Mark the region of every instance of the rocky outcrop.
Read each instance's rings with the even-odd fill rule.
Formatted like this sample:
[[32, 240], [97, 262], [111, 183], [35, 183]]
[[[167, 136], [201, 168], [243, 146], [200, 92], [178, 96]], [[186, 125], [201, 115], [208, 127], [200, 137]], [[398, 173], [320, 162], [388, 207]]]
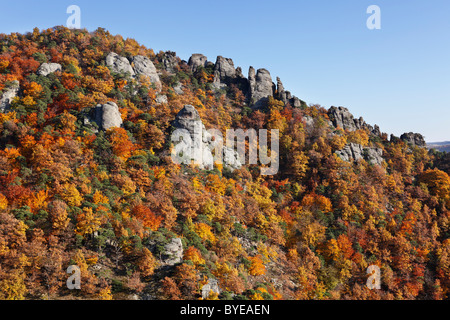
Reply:
[[[186, 105], [177, 115], [173, 124], [176, 129], [183, 129], [188, 132], [191, 140], [190, 158], [185, 159], [187, 165], [193, 161], [198, 164], [201, 169], [212, 170], [214, 167], [214, 157], [212, 152], [215, 146], [212, 140], [212, 136], [206, 129], [197, 110], [192, 105]], [[224, 167], [231, 169], [239, 169], [241, 165], [239, 156], [237, 152], [231, 148], [223, 147], [222, 150], [222, 160]]]
[[184, 94], [183, 87], [181, 83], [179, 81], [178, 84], [177, 82], [173, 88], [174, 92], [178, 95], [180, 95]]
[[162, 104], [166, 104], [168, 103], [168, 99], [166, 95], [158, 95], [155, 100], [158, 105]]
[[297, 108], [301, 107], [301, 103], [302, 104], [300, 99], [294, 96], [292, 96], [290, 92], [285, 90], [283, 85], [279, 77], [277, 77], [277, 98], [282, 101], [283, 101], [285, 105], [289, 104], [293, 107]]
[[168, 51], [167, 53], [166, 51], [163, 57], [162, 62], [164, 70], [168, 72], [170, 74], [174, 74], [178, 65], [178, 60], [175, 52]]
[[344, 161], [350, 162], [362, 160], [363, 159], [372, 164], [377, 165], [381, 165], [383, 161], [383, 150], [379, 148], [364, 147], [358, 144], [351, 143], [346, 145], [343, 150], [337, 151], [336, 154]]
[[208, 279], [208, 281], [202, 288], [202, 297], [203, 299], [207, 299], [210, 296], [211, 292], [212, 292], [218, 295], [221, 293], [220, 286], [219, 288], [218, 281], [215, 279]]
[[231, 79], [235, 78], [236, 74], [236, 70], [234, 66], [233, 60], [229, 58], [225, 58], [221, 56], [218, 56], [216, 62], [214, 70], [216, 78], [218, 78], [222, 81], [226, 82], [226, 80], [231, 78]]
[[58, 71], [62, 71], [62, 67], [60, 64], [56, 63], [43, 63], [39, 68], [37, 71], [37, 75], [44, 76], [46, 76], [50, 74]]
[[250, 105], [256, 109], [260, 108], [266, 104], [268, 97], [273, 96], [275, 90], [275, 86], [273, 82], [269, 71], [265, 69], [258, 69], [256, 73], [254, 68], [250, 67], [248, 80], [250, 84]]
[[183, 256], [183, 247], [181, 238], [172, 238], [170, 242], [164, 246], [163, 256], [163, 260], [166, 265], [172, 266], [181, 262], [182, 262]]
[[157, 72], [156, 68], [151, 60], [147, 57], [138, 55], [132, 58], [134, 74], [139, 75], [147, 76], [153, 84], [154, 84], [158, 87], [161, 87], [161, 84], [159, 76]]
[[345, 130], [354, 131], [365, 127], [365, 123], [363, 118], [355, 119], [348, 109], [343, 107], [336, 107], [332, 106], [328, 112], [329, 117], [335, 127], [339, 127]]
[[116, 127], [121, 127], [123, 123], [122, 117], [118, 107], [116, 103], [112, 102], [108, 102], [105, 104], [101, 104], [97, 105], [93, 112], [93, 119], [97, 124], [99, 128], [103, 130], [107, 130]]
[[188, 64], [191, 70], [194, 72], [201, 66], [201, 67], [205, 67], [207, 62], [207, 57], [201, 54], [193, 54], [190, 58], [188, 62]]
[[0, 111], [1, 113], [5, 113], [9, 111], [10, 109], [12, 100], [18, 95], [19, 90], [20, 86], [19, 81], [15, 80], [9, 86], [5, 88], [3, 93], [0, 99]]
[[111, 52], [107, 55], [106, 60], [106, 65], [110, 68], [112, 72], [117, 73], [123, 74], [128, 73], [132, 76], [135, 76], [135, 72], [132, 67], [129, 61], [126, 57], [119, 56], [119, 55], [113, 52]]
[[401, 135], [400, 139], [405, 142], [412, 145], [413, 146], [422, 147], [426, 147], [426, 143], [424, 138], [421, 134], [417, 133], [409, 132], [410, 133], [405, 133], [402, 135]]

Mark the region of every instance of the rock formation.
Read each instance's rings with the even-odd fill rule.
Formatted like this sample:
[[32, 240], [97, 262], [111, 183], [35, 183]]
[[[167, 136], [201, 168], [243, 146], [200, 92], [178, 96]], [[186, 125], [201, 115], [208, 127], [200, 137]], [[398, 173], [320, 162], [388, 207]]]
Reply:
[[[187, 104], [177, 115], [173, 124], [176, 129], [183, 129], [188, 132], [191, 140], [191, 144], [190, 157], [186, 159], [186, 165], [193, 161], [198, 164], [201, 169], [212, 170], [214, 167], [214, 159], [213, 154], [214, 144], [212, 141], [212, 136], [206, 129], [195, 107]], [[231, 169], [239, 169], [241, 165], [238, 153], [231, 148], [223, 147], [222, 150], [222, 160], [224, 167]]]
[[162, 62], [164, 70], [168, 72], [170, 74], [174, 74], [176, 71], [176, 67], [178, 66], [178, 62], [175, 51], [174, 52], [169, 51], [165, 53], [163, 57]]
[[202, 297], [203, 299], [207, 299], [210, 295], [211, 291], [212, 292], [218, 295], [221, 293], [220, 286], [219, 288], [218, 281], [215, 279], [208, 279], [208, 281], [202, 288]]
[[424, 138], [421, 134], [417, 133], [409, 132], [410, 133], [405, 133], [399, 138], [403, 141], [412, 145], [413, 146], [422, 147], [426, 147], [426, 143]]
[[292, 96], [290, 92], [285, 90], [280, 78], [278, 76], [277, 78], [277, 98], [282, 101], [286, 104], [290, 104], [293, 107], [297, 108], [301, 107], [301, 101], [298, 97]]
[[8, 112], [11, 106], [12, 101], [18, 94], [20, 86], [19, 81], [16, 80], [12, 82], [12, 84], [4, 89], [4, 92], [0, 99], [0, 113], [4, 113]]
[[39, 68], [37, 71], [37, 75], [44, 76], [46, 76], [57, 71], [62, 71], [62, 67], [60, 64], [56, 63], [43, 63]]
[[188, 62], [188, 64], [191, 70], [194, 72], [199, 68], [197, 67], [205, 67], [207, 62], [207, 57], [201, 54], [193, 54], [190, 58]]
[[365, 127], [365, 123], [362, 117], [358, 119], [354, 119], [353, 115], [349, 111], [347, 108], [341, 107], [335, 107], [333, 106], [329, 109], [328, 114], [335, 127], [339, 127], [345, 130], [354, 131]]
[[275, 86], [273, 82], [269, 71], [265, 69], [258, 69], [255, 76], [255, 69], [251, 66], [249, 72], [250, 94], [250, 104], [254, 109], [261, 108], [267, 101], [269, 96], [273, 96], [275, 90]]
[[122, 74], [128, 73], [132, 76], [134, 76], [135, 72], [132, 67], [130, 63], [126, 57], [122, 57], [117, 54], [113, 52], [111, 52], [107, 55], [106, 60], [106, 65], [110, 68], [112, 72], [117, 73], [124, 73]]
[[383, 156], [383, 150], [379, 148], [364, 147], [358, 144], [350, 143], [345, 146], [342, 150], [335, 152], [342, 160], [349, 162], [357, 161], [363, 159], [372, 164], [377, 165], [381, 165], [383, 161], [382, 154]]
[[183, 247], [182, 242], [180, 238], [172, 238], [170, 242], [164, 246], [164, 250], [163, 254], [164, 262], [167, 265], [173, 266], [174, 265], [181, 262], [183, 258]]
[[135, 74], [138, 75], [143, 75], [148, 77], [152, 83], [152, 84], [156, 84], [156, 86], [160, 88], [161, 84], [159, 76], [157, 72], [156, 68], [151, 60], [147, 57], [138, 55], [138, 56], [133, 57], [133, 69]]
[[121, 127], [123, 123], [122, 117], [118, 107], [116, 103], [112, 102], [108, 102], [102, 105], [101, 104], [97, 105], [93, 112], [93, 119], [97, 124], [99, 128], [103, 130], [107, 130], [114, 127]]

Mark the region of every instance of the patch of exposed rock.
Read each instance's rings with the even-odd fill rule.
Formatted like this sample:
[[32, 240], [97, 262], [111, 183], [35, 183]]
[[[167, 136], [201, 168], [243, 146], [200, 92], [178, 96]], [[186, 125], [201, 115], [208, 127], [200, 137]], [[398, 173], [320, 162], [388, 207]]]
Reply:
[[293, 107], [297, 108], [301, 107], [301, 103], [302, 104], [300, 99], [294, 96], [288, 91], [285, 90], [280, 78], [278, 76], [277, 79], [277, 98], [282, 101], [283, 101], [285, 105], [289, 104]]
[[165, 53], [163, 57], [162, 62], [164, 70], [168, 72], [169, 74], [173, 74], [176, 72], [176, 68], [178, 65], [178, 60], [175, 52], [174, 52], [169, 51]]
[[383, 150], [379, 148], [365, 147], [358, 144], [350, 143], [345, 146], [342, 150], [336, 152], [337, 155], [344, 161], [350, 162], [362, 160], [363, 159], [372, 164], [377, 165], [381, 165], [383, 161]]
[[167, 265], [172, 266], [181, 262], [182, 262], [183, 256], [183, 249], [182, 240], [179, 238], [172, 238], [170, 242], [164, 246], [163, 259], [164, 263]]
[[413, 146], [422, 147], [426, 147], [426, 143], [424, 138], [421, 134], [417, 133], [409, 132], [410, 133], [405, 133], [402, 135], [401, 135], [400, 139], [405, 142], [412, 145]]
[[202, 288], [202, 297], [203, 299], [207, 299], [210, 295], [211, 292], [216, 293], [218, 296], [221, 292], [220, 287], [219, 288], [218, 281], [215, 279], [208, 279], [208, 281]]
[[[212, 141], [213, 135], [207, 131], [203, 123], [197, 110], [191, 105], [185, 105], [183, 109], [178, 113], [173, 124], [176, 129], [186, 130], [187, 134], [190, 139], [190, 149], [188, 155], [183, 155], [183, 164], [190, 164], [193, 160], [201, 169], [212, 170], [214, 167], [214, 159], [213, 152], [216, 143]], [[239, 169], [241, 166], [238, 153], [234, 150], [230, 148], [223, 147], [216, 150], [222, 150], [222, 160], [224, 167], [232, 169]]]
[[188, 62], [188, 64], [191, 70], [194, 72], [200, 67], [206, 67], [207, 61], [207, 57], [201, 54], [196, 53], [191, 56]]
[[161, 89], [161, 84], [159, 76], [157, 72], [156, 68], [151, 60], [147, 57], [138, 55], [134, 57], [132, 61], [133, 63], [133, 69], [135, 74], [138, 75], [143, 75], [148, 77], [152, 83], [153, 84], [155, 84], [158, 89]]
[[43, 63], [39, 68], [37, 71], [37, 75], [44, 76], [46, 76], [50, 74], [58, 71], [62, 71], [62, 67], [60, 64], [56, 63]]
[[110, 68], [112, 72], [117, 73], [124, 74], [128, 73], [132, 76], [135, 76], [135, 72], [132, 67], [129, 61], [126, 57], [119, 56], [119, 55], [113, 52], [111, 52], [107, 55], [106, 60], [106, 65]]
[[335, 127], [339, 127], [345, 130], [354, 131], [365, 127], [365, 123], [363, 118], [361, 117], [358, 119], [354, 119], [353, 115], [349, 111], [347, 108], [341, 107], [336, 107], [332, 106], [328, 112], [329, 117]]
[[270, 96], [273, 96], [275, 90], [275, 86], [273, 82], [269, 71], [265, 69], [258, 69], [256, 73], [254, 68], [250, 66], [249, 73], [250, 95], [250, 105], [255, 109], [263, 107], [266, 102]]
[[2, 113], [6, 113], [10, 111], [11, 105], [12, 100], [17, 96], [20, 88], [20, 84], [19, 81], [15, 80], [9, 86], [5, 88], [3, 93], [0, 99], [0, 112]]
[[121, 127], [123, 123], [122, 117], [118, 107], [116, 103], [112, 102], [108, 102], [105, 104], [101, 104], [97, 105], [93, 111], [93, 119], [97, 124], [99, 128], [103, 130], [107, 130], [116, 127]]

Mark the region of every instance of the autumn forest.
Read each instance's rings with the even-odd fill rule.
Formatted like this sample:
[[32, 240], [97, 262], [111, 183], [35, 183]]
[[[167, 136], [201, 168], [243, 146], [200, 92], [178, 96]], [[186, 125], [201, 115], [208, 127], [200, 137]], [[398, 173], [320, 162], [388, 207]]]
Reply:
[[[450, 298], [450, 162], [446, 155], [362, 127], [352, 130], [332, 125], [328, 110], [320, 105], [292, 104], [275, 94], [257, 108], [252, 108], [239, 81], [215, 87], [214, 64], [205, 64], [194, 68], [171, 52], [158, 52], [100, 28], [93, 32], [56, 27], [23, 34], [0, 34], [0, 97], [15, 86], [17, 93], [0, 114], [0, 300], [46, 299], [189, 300], [193, 299], [252, 300], [366, 299], [371, 300], [437, 300]], [[275, 129], [280, 131], [280, 169], [276, 175], [262, 177], [258, 165], [245, 165], [235, 171], [217, 163], [212, 170], [174, 163], [171, 158], [173, 121], [185, 105], [195, 106], [206, 128]], [[144, 75], [116, 72], [104, 61], [111, 52], [130, 61], [137, 56], [147, 57], [156, 68], [160, 82]], [[375, 164], [365, 158], [346, 162], [337, 153], [350, 144], [382, 150], [382, 164]], [[95, 107], [114, 102], [120, 113], [120, 126], [103, 128], [90, 119]], [[76, 265], [81, 273], [81, 290], [69, 290], [67, 268]], [[379, 266], [381, 289], [367, 287], [367, 268], [372, 265]], [[58, 64], [62, 68], [44, 75], [38, 72], [43, 64]]]

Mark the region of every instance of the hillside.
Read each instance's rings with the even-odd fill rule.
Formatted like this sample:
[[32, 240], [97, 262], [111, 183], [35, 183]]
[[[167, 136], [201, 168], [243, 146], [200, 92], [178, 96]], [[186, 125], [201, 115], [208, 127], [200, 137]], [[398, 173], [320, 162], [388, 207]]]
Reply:
[[[450, 282], [450, 181], [448, 174], [438, 169], [436, 153], [428, 152], [421, 134], [407, 133], [398, 138], [381, 132], [379, 127], [356, 118], [345, 108], [310, 105], [285, 90], [280, 78], [274, 83], [268, 70], [250, 68], [248, 76], [228, 58], [218, 57], [214, 63], [200, 53], [183, 62], [174, 52], [156, 52], [128, 39], [99, 28], [94, 32], [57, 27], [25, 34], [0, 35], [0, 299], [198, 299], [203, 296], [214, 299], [448, 299]], [[189, 119], [194, 119], [207, 129], [216, 129], [223, 133], [228, 129], [279, 130], [279, 170], [271, 175], [261, 175], [262, 164], [239, 163], [231, 149], [225, 163], [178, 164], [173, 161], [171, 136], [176, 128], [189, 128]], [[69, 290], [66, 285], [67, 267], [77, 265], [81, 272], [81, 290]], [[367, 270], [373, 264], [381, 269], [381, 290], [371, 290], [366, 286]]]

